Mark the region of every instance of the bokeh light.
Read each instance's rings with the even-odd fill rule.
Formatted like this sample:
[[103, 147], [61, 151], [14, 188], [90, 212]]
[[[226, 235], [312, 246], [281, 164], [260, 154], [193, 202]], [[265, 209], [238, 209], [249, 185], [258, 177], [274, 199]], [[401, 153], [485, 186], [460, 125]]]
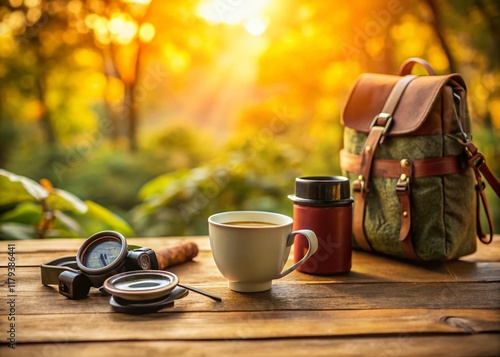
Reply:
[[147, 22], [146, 22], [141, 25], [141, 26], [139, 30], [139, 37], [141, 41], [145, 42], [149, 42], [154, 38], [155, 34], [156, 33], [155, 28], [151, 23]]

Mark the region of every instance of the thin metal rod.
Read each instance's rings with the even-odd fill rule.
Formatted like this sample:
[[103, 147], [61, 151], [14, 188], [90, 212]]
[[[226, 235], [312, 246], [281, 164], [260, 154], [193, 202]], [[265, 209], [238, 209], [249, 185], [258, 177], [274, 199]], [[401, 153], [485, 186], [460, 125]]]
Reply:
[[216, 301], [221, 302], [222, 300], [220, 297], [216, 296], [204, 291], [198, 289], [187, 285], [181, 284], [179, 282], [178, 286], [182, 287], [187, 289], [205, 296], [210, 298]]

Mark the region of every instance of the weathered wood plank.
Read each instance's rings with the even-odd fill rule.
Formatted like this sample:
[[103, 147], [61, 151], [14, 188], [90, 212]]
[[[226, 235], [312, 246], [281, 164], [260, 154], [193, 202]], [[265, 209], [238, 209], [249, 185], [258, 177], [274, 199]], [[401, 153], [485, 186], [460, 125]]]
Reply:
[[[74, 255], [85, 239], [40, 239], [38, 240], [30, 240], [0, 241], [0, 247], [6, 247], [2, 251], [0, 248], [0, 264], [3, 264], [3, 258], [1, 253], [5, 252], [8, 244], [11, 243], [16, 245], [17, 254], [46, 252], [61, 253], [56, 256], [66, 255], [64, 254]], [[126, 238], [130, 244], [146, 246], [156, 250], [160, 249], [183, 242], [190, 241], [195, 242], [201, 251], [210, 251], [210, 246], [208, 236], [184, 236], [186, 237], [130, 238]], [[472, 261], [500, 261], [500, 235], [495, 235], [491, 244], [486, 245], [478, 242], [477, 247], [477, 252], [468, 256], [462, 257], [461, 260]]]
[[[488, 309], [500, 308], [500, 282], [425, 283], [379, 282], [375, 283], [351, 282], [346, 283], [338, 282], [334, 283], [317, 281], [311, 282], [282, 279], [274, 282], [271, 291], [248, 294], [237, 293], [228, 289], [224, 277], [211, 277], [204, 283], [193, 283], [191, 275], [187, 276], [180, 274], [181, 282], [198, 287], [221, 297], [224, 302], [218, 303], [192, 292], [185, 298], [176, 303], [175, 310], [186, 311], [246, 311], [255, 309], [255, 306], [265, 306], [264, 310], [315, 310], [409, 308], [465, 308]], [[109, 312], [108, 297], [102, 296], [96, 289], [92, 289], [89, 298], [78, 301], [72, 301], [59, 294], [56, 286], [41, 286], [38, 268], [18, 268], [16, 274], [17, 311], [22, 314], [50, 314], [56, 311], [60, 313], [76, 313]], [[0, 305], [7, 298], [0, 296]], [[5, 268], [0, 270], [4, 277]], [[6, 281], [2, 279], [2, 285], [5, 286]]]
[[0, 347], [1, 356], [13, 356], [53, 357], [106, 356], [110, 357], [131, 355], [138, 356], [236, 356], [269, 356], [282, 357], [311, 356], [320, 357], [343, 356], [347, 357], [354, 356], [410, 356], [431, 357], [440, 356], [467, 357], [496, 356], [500, 355], [500, 334], [481, 334], [460, 336], [454, 335], [436, 336], [419, 336], [399, 334], [391, 337], [327, 338], [251, 340], [198, 341], [123, 341], [104, 344], [100, 342], [86, 343], [72, 343], [68, 341], [38, 344], [18, 345], [15, 351], [4, 346]]
[[[41, 286], [39, 264], [63, 255], [74, 255], [83, 240], [52, 240], [16, 242], [16, 318], [18, 350], [12, 351], [2, 345], [1, 354], [34, 355], [121, 355], [135, 351], [154, 354], [185, 351], [191, 354], [231, 354], [248, 351], [249, 355], [338, 355], [404, 355], [407, 351], [413, 355], [500, 355], [500, 246], [498, 237], [488, 249], [480, 244], [478, 253], [455, 262], [421, 265], [385, 258], [362, 252], [354, 252], [352, 273], [336, 276], [314, 276], [296, 272], [276, 282], [270, 291], [253, 294], [241, 294], [230, 291], [216, 267], [211, 254], [207, 237], [181, 237], [160, 239], [129, 239], [130, 244], [146, 245], [156, 249], [186, 241], [194, 241], [200, 246], [200, 254], [194, 261], [170, 268], [186, 284], [193, 285], [222, 297], [224, 302], [218, 303], [194, 293], [157, 313], [137, 316], [113, 313], [106, 297], [94, 290], [86, 300], [71, 301], [56, 292], [56, 288]], [[0, 288], [6, 291], [6, 249], [0, 253]], [[7, 295], [0, 295], [0, 304], [3, 312], [8, 300]], [[101, 341], [117, 341], [105, 344]]]
[[[33, 240], [18, 240], [0, 241], [0, 247], [7, 247], [8, 244], [15, 244], [17, 253], [65, 252], [74, 252], [73, 255], [74, 255], [85, 239], [35, 239]], [[153, 238], [149, 237], [145, 238], [127, 238], [127, 243], [135, 245], [146, 246], [155, 249], [159, 249], [178, 244], [182, 242], [191, 241], [195, 242], [201, 251], [210, 251], [210, 246], [208, 236], [187, 236], [185, 237], [161, 237]]]
[[292, 311], [278, 311], [266, 310], [251, 312], [220, 312], [216, 313], [200, 312], [188, 313], [164, 310], [160, 313], [141, 315], [111, 314], [76, 314], [71, 317], [65, 314], [41, 315], [20, 315], [16, 316], [17, 342], [21, 343], [51, 341], [55, 342], [74, 341], [114, 341], [137, 340], [188, 340], [290, 338], [341, 336], [385, 335], [445, 333], [467, 333], [500, 332], [500, 321], [496, 310], [432, 310], [426, 309], [404, 310], [386, 310]]
[[[362, 252], [354, 252], [352, 271], [346, 274], [327, 276], [310, 275], [296, 272], [284, 278], [289, 281], [341, 283], [380, 282], [453, 282], [490, 281], [500, 281], [500, 262], [478, 262], [457, 260], [450, 262], [421, 265], [377, 256]], [[207, 283], [211, 281], [218, 281], [223, 279], [218, 271], [210, 251], [201, 251], [193, 261], [169, 268], [169, 270], [192, 283]], [[16, 254], [16, 264], [18, 269], [26, 267], [37, 267], [42, 264], [63, 256], [74, 256], [75, 252], [41, 252], [37, 253]], [[287, 265], [292, 265], [293, 256], [290, 256]]]

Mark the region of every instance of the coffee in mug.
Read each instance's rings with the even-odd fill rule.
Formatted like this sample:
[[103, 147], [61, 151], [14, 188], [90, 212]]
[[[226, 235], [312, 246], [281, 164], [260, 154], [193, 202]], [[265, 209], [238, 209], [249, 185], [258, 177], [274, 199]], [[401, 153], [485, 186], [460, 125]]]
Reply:
[[237, 221], [233, 222], [230, 222], [224, 223], [228, 225], [239, 226], [250, 226], [254, 227], [265, 226], [273, 226], [277, 224], [266, 222], [247, 221]]
[[[272, 280], [284, 277], [303, 264], [318, 248], [316, 235], [310, 230], [301, 230], [292, 232], [293, 221], [290, 217], [277, 213], [254, 211], [232, 211], [213, 215], [208, 218], [210, 244], [215, 262], [219, 270], [228, 281], [228, 285], [231, 290], [242, 292], [256, 292], [268, 290], [272, 287]], [[283, 270], [289, 256], [291, 247], [294, 242], [294, 237], [300, 234], [306, 241], [302, 247], [304, 251], [304, 256], [288, 268]]]
[[[350, 196], [349, 180], [345, 177], [339, 176], [313, 176], [309, 177], [300, 177], [296, 179], [295, 188], [295, 194], [288, 196], [293, 202], [294, 230], [311, 229], [316, 233], [318, 240], [318, 250], [297, 270], [307, 273], [321, 275], [328, 275], [349, 272], [352, 264], [352, 208], [353, 200]], [[294, 261], [301, 261], [308, 243], [306, 238], [297, 236], [294, 250]]]

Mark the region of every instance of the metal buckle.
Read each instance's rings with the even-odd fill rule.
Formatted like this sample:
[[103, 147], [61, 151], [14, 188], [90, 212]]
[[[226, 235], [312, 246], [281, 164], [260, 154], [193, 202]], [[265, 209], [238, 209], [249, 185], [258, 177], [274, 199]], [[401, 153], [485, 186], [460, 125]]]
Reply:
[[475, 187], [476, 191], [484, 191], [486, 187], [486, 184], [482, 180], [476, 184]]
[[396, 190], [398, 194], [402, 194], [406, 193], [409, 189], [409, 177], [405, 174], [401, 174], [396, 185]]
[[476, 154], [472, 155], [469, 159], [468, 161], [470, 166], [474, 168], [478, 169], [485, 163], [485, 159], [484, 155], [480, 152], [476, 152]]
[[375, 126], [379, 126], [381, 125], [377, 125], [377, 119], [382, 118], [386, 119], [386, 122], [379, 142], [381, 145], [384, 141], [386, 135], [393, 123], [393, 118], [391, 114], [387, 113], [380, 113], [374, 117], [370, 126], [370, 130]]
[[362, 175], [359, 175], [357, 180], [353, 181], [353, 191], [357, 191], [362, 193], [364, 196], [365, 192], [365, 183], [364, 179]]

